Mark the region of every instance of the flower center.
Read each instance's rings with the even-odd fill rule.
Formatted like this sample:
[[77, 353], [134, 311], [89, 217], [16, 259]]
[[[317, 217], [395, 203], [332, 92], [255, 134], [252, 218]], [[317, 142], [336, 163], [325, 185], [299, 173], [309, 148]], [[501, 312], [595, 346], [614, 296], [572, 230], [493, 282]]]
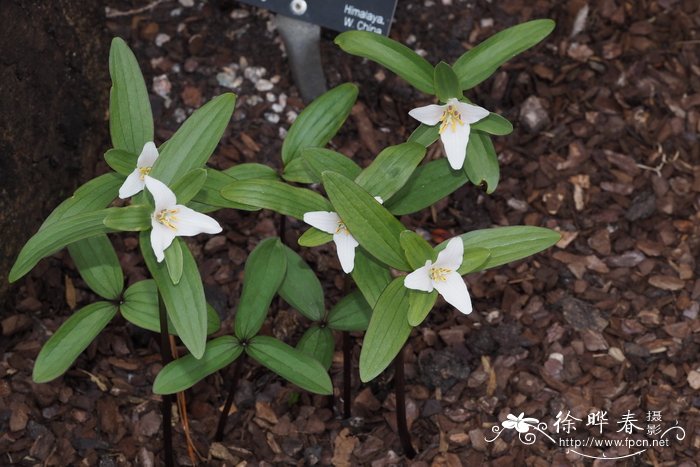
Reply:
[[164, 209], [155, 214], [156, 221], [164, 225], [172, 230], [177, 230], [175, 223], [178, 219], [175, 215], [179, 211], [176, 209]]
[[449, 127], [455, 133], [457, 124], [463, 127], [464, 123], [460, 113], [455, 106], [451, 105], [447, 105], [446, 109], [443, 113], [440, 119], [441, 123], [440, 127], [439, 132], [442, 133]]
[[347, 228], [343, 221], [341, 220], [340, 220], [337, 225], [336, 232], [334, 233], [345, 233], [346, 235], [349, 233]]
[[431, 280], [439, 282], [445, 282], [447, 279], [447, 275], [453, 271], [447, 268], [436, 267], [432, 267], [429, 272], [429, 276]]
[[149, 175], [150, 172], [152, 168], [150, 167], [139, 167], [138, 169], [140, 181], [141, 180], [143, 181], [145, 178], [145, 176]]

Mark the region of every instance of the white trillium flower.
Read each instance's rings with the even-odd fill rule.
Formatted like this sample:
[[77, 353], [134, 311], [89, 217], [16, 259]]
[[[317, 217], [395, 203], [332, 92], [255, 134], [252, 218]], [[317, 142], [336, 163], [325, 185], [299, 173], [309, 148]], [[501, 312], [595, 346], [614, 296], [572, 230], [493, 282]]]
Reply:
[[[314, 211], [305, 213], [303, 217], [304, 222], [322, 231], [333, 235], [333, 240], [336, 246], [338, 257], [342, 268], [345, 273], [350, 273], [354, 268], [355, 249], [359, 244], [355, 238], [350, 233], [345, 224], [336, 212], [324, 211]], [[383, 204], [382, 198], [376, 195], [375, 200], [381, 204]]]
[[152, 247], [158, 262], [162, 262], [164, 258], [164, 250], [168, 248], [176, 236], [192, 236], [202, 233], [216, 234], [223, 230], [217, 221], [210, 217], [185, 206], [177, 203], [175, 194], [162, 182], [149, 176], [145, 176], [145, 186], [153, 196], [155, 204], [155, 209], [151, 217], [152, 229], [150, 238]]
[[428, 126], [433, 126], [440, 122], [440, 137], [445, 149], [446, 156], [452, 168], [457, 170], [463, 167], [466, 156], [466, 151], [470, 134], [470, 125], [488, 116], [490, 112], [482, 107], [462, 102], [455, 98], [450, 98], [445, 105], [433, 104], [413, 109], [409, 112], [410, 116]]
[[130, 197], [142, 191], [145, 185], [145, 177], [149, 175], [152, 167], [159, 155], [158, 151], [154, 143], [149, 141], [144, 146], [137, 160], [137, 165], [133, 172], [128, 176], [122, 185], [119, 190], [119, 198], [124, 199]]
[[466, 315], [472, 312], [472, 304], [466, 284], [457, 271], [462, 264], [464, 247], [461, 238], [455, 237], [450, 240], [445, 249], [439, 253], [436, 261], [427, 260], [424, 266], [405, 276], [404, 286], [410, 289], [431, 292], [435, 289], [440, 293], [447, 302]]
[[527, 433], [531, 427], [536, 427], [539, 422], [538, 419], [528, 417], [524, 417], [524, 412], [517, 416], [510, 414], [507, 415], [507, 420], [502, 422], [502, 426], [507, 429], [516, 429], [520, 433]]

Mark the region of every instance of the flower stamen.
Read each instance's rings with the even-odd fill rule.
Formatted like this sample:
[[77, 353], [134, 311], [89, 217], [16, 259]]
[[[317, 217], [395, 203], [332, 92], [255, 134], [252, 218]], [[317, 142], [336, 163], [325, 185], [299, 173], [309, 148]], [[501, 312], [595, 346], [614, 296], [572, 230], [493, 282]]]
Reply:
[[177, 229], [175, 222], [179, 219], [175, 215], [179, 211], [176, 209], [164, 209], [160, 211], [155, 215], [156, 221], [172, 230], [176, 231]]
[[337, 225], [337, 227], [335, 233], [343, 233], [347, 234], [349, 233], [347, 228], [343, 221], [339, 221]]
[[149, 175], [152, 168], [150, 167], [139, 167], [138, 170], [140, 180], [145, 180], [145, 177]]
[[447, 275], [453, 271], [447, 268], [437, 267], [431, 267], [429, 274], [430, 279], [434, 281], [443, 282], [447, 281]]
[[451, 128], [452, 132], [455, 132], [458, 124], [463, 127], [464, 123], [461, 114], [454, 105], [447, 105], [445, 110], [440, 118], [440, 122], [442, 122], [440, 126], [439, 133], [442, 134], [447, 128]]

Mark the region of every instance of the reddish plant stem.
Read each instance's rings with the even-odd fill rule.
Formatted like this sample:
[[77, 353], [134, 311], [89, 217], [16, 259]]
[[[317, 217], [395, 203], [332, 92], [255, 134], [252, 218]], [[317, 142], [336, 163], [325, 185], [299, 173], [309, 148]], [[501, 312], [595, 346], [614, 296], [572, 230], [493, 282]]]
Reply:
[[343, 416], [347, 419], [351, 417], [352, 381], [352, 352], [353, 344], [352, 339], [348, 331], [342, 331], [343, 368]]
[[[162, 403], [161, 407], [162, 417], [163, 443], [163, 459], [165, 467], [174, 467], [173, 457], [172, 434], [172, 427], [171, 423], [172, 415], [172, 395], [162, 395]], [[162, 362], [164, 366], [172, 361], [171, 347], [170, 345], [167, 320], [167, 313], [165, 305], [159, 290], [158, 294], [159, 308], [160, 334], [160, 347]]]
[[280, 218], [280, 219], [278, 227], [278, 235], [282, 244], [287, 246], [286, 239], [286, 216], [282, 214], [279, 214]]
[[411, 438], [407, 423], [406, 414], [405, 387], [404, 364], [404, 348], [402, 347], [394, 360], [395, 375], [394, 379], [396, 402], [396, 412], [398, 433], [404, 453], [409, 459], [413, 459], [417, 455], [411, 442]]
[[234, 366], [233, 373], [230, 380], [229, 380], [228, 395], [221, 414], [219, 420], [214, 440], [219, 442], [223, 440], [225, 430], [231, 406], [232, 406], [238, 381], [240, 378], [245, 357], [243, 353], [237, 360]]

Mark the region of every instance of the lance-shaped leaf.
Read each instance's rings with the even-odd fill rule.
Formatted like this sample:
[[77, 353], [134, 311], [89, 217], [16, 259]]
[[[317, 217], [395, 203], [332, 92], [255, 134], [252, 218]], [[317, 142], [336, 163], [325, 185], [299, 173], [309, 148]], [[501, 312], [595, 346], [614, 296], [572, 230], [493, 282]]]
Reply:
[[201, 212], [209, 212], [221, 208], [227, 208], [249, 210], [257, 210], [258, 208], [252, 206], [242, 205], [224, 198], [221, 194], [221, 189], [235, 181], [240, 180], [258, 179], [275, 180], [280, 180], [275, 170], [267, 166], [256, 163], [244, 163], [232, 167], [223, 171], [219, 171], [211, 168], [207, 168], [207, 178], [201, 189], [193, 199], [197, 210]]
[[114, 149], [114, 148], [107, 151], [104, 155], [107, 164], [116, 172], [121, 175], [126, 176], [130, 175], [136, 167], [138, 155], [122, 149]]
[[204, 165], [216, 148], [231, 117], [235, 104], [236, 96], [231, 93], [226, 93], [215, 98], [194, 112], [160, 150], [160, 154], [152, 169], [150, 176], [168, 185], [176, 181], [178, 177]]
[[364, 31], [346, 31], [336, 37], [335, 42], [341, 49], [350, 54], [367, 58], [382, 65], [395, 73], [417, 89], [427, 94], [434, 94], [433, 77], [433, 67], [425, 59], [409, 48], [391, 39], [381, 35]]
[[172, 394], [186, 390], [213, 373], [225, 367], [237, 359], [243, 353], [243, 348], [234, 336], [222, 336], [207, 343], [202, 359], [196, 359], [191, 355], [172, 361], [161, 370], [155, 379], [153, 390], [155, 394]]
[[263, 241], [253, 250], [248, 258], [245, 266], [243, 288], [236, 314], [235, 327], [235, 334], [239, 339], [244, 340], [250, 339], [258, 333], [265, 319], [272, 300], [279, 289], [284, 279], [287, 265], [286, 255], [281, 243], [276, 236]]
[[35, 382], [42, 383], [50, 381], [61, 375], [69, 368], [79, 355], [105, 327], [114, 316], [117, 310], [113, 304], [105, 302], [97, 302], [85, 307], [68, 318], [46, 343], [41, 350], [35, 363], [32, 377]]
[[322, 231], [312, 227], [302, 234], [298, 240], [299, 245], [306, 247], [314, 247], [322, 245], [329, 242], [333, 240], [333, 235]]
[[440, 102], [447, 102], [448, 99], [453, 98], [459, 98], [463, 96], [459, 85], [459, 80], [456, 74], [448, 64], [444, 62], [440, 62], [434, 69], [434, 81], [435, 93]]
[[183, 255], [182, 250], [187, 247], [181, 237], [176, 237], [168, 248], [164, 249], [164, 257], [169, 276], [173, 284], [177, 285], [182, 277], [183, 269]]
[[30, 271], [41, 259], [58, 251], [70, 244], [80, 240], [113, 231], [104, 225], [103, 220], [111, 211], [119, 208], [111, 208], [69, 216], [53, 222], [48, 226], [41, 228], [25, 245], [20, 252], [16, 261], [9, 274], [9, 282], [14, 282]]
[[436, 289], [431, 292], [426, 292], [409, 289], [409, 307], [407, 315], [407, 319], [410, 326], [415, 327], [421, 324], [432, 309], [437, 299], [438, 293]]
[[127, 207], [117, 208], [112, 208], [104, 220], [105, 226], [116, 231], [143, 231], [151, 228], [151, 215], [154, 208], [144, 205], [132, 205]]
[[260, 179], [279, 180], [279, 177], [276, 171], [272, 167], [257, 163], [243, 163], [231, 167], [222, 171], [223, 173], [232, 177], [237, 180]]
[[302, 158], [303, 157], [297, 157], [284, 167], [284, 171], [282, 175], [283, 179], [289, 182], [308, 184], [315, 183], [307, 168]]
[[328, 327], [335, 330], [346, 331], [364, 331], [367, 329], [372, 312], [371, 308], [359, 290], [354, 290], [340, 300], [331, 310], [328, 315]]
[[114, 248], [107, 235], [102, 234], [94, 237], [84, 239], [72, 244], [68, 245], [69, 252], [82, 278], [93, 291], [104, 298], [111, 300], [118, 299], [124, 287], [124, 275]]
[[[138, 327], [155, 332], [160, 332], [160, 321], [157, 288], [156, 284], [154, 280], [149, 279], [137, 282], [128, 287], [124, 293], [123, 301], [120, 305], [120, 312], [125, 319]], [[220, 329], [220, 320], [218, 315], [211, 305], [207, 305], [207, 335], [211, 335]], [[168, 334], [177, 335], [177, 331], [168, 317]]]
[[200, 191], [207, 179], [207, 171], [203, 168], [197, 168], [190, 171], [174, 183], [171, 188], [176, 197], [178, 204], [185, 205]]
[[156, 283], [165, 304], [168, 316], [175, 328], [179, 337], [194, 357], [198, 359], [202, 357], [205, 348], [207, 331], [207, 310], [202, 281], [195, 261], [189, 249], [182, 248], [183, 264], [182, 276], [177, 285], [173, 283], [168, 272], [166, 264], [157, 262], [150, 241], [149, 232], [141, 232], [139, 239], [142, 254], [147, 267]]
[[303, 315], [313, 321], [319, 321], [323, 318], [325, 310], [323, 290], [320, 281], [304, 259], [291, 249], [285, 245], [281, 245], [286, 258], [286, 272], [283, 280], [279, 288], [279, 295], [290, 305], [297, 310]]
[[314, 100], [311, 104], [300, 113], [289, 130], [284, 140], [282, 148], [282, 159], [285, 167], [300, 155], [301, 150], [307, 147], [321, 147], [325, 145], [333, 138], [348, 116], [357, 98], [358, 90], [354, 84], [344, 83], [328, 91]]
[[317, 360], [327, 372], [332, 363], [334, 349], [335, 343], [332, 331], [327, 327], [320, 327], [317, 325], [313, 325], [306, 331], [298, 343], [296, 348], [307, 355]]
[[301, 152], [301, 157], [299, 158], [306, 167], [308, 175], [314, 183], [321, 183], [321, 173], [327, 170], [339, 173], [350, 179], [354, 179], [359, 175], [362, 170], [352, 159], [342, 154], [332, 150], [322, 148], [310, 147], [304, 148]]
[[388, 147], [381, 151], [374, 161], [355, 178], [355, 182], [373, 196], [379, 196], [383, 200], [388, 199], [401, 189], [424, 157], [426, 149], [418, 143], [407, 142], [402, 144]]
[[109, 59], [109, 69], [112, 82], [112, 87], [110, 93], [110, 131], [113, 148], [122, 149], [134, 154], [139, 154], [146, 142], [153, 141], [154, 134], [152, 114], [147, 89], [137, 61], [133, 53], [121, 38], [114, 38], [111, 45]]
[[373, 310], [367, 332], [364, 338], [360, 358], [360, 377], [363, 382], [368, 382], [380, 374], [391, 362], [403, 346], [410, 335], [411, 329], [408, 323], [407, 314], [409, 303], [408, 297], [409, 291], [403, 284], [404, 278], [399, 276], [390, 283], [379, 298]]
[[324, 172], [323, 177], [324, 186], [335, 210], [343, 221], [354, 238], [372, 255], [389, 266], [405, 271], [410, 269], [405, 259], [399, 241], [400, 233], [405, 229], [401, 223], [366, 191], [354, 182], [339, 174], [332, 172]]
[[352, 272], [352, 277], [371, 309], [374, 306], [386, 287], [391, 281], [391, 275], [389, 269], [377, 261], [362, 248], [356, 248], [355, 266]]
[[450, 168], [449, 163], [445, 157], [420, 166], [416, 169], [411, 177], [402, 188], [390, 199], [385, 203], [385, 207], [394, 215], [401, 215], [410, 214], [426, 208], [457, 190], [468, 181], [466, 174], [460, 170], [454, 170]]
[[482, 132], [473, 131], [469, 140], [467, 151], [467, 157], [464, 164], [464, 170], [471, 182], [475, 185], [486, 184], [486, 192], [490, 194], [496, 189], [499, 179], [500, 171], [496, 152], [490, 137]]
[[[475, 248], [490, 249], [490, 255], [485, 262], [474, 271], [488, 269], [527, 257], [544, 250], [555, 244], [561, 237], [558, 232], [545, 228], [533, 226], [508, 226], [477, 230], [461, 235], [465, 249], [465, 261], [468, 249]], [[447, 245], [446, 241], [436, 247], [436, 251], [441, 251]]]
[[313, 191], [303, 188], [294, 187], [282, 182], [256, 179], [254, 180], [236, 181], [222, 189], [221, 194], [225, 198], [243, 205], [253, 206], [257, 209], [262, 208], [268, 209], [302, 220], [305, 212], [318, 211], [327, 211], [332, 210], [330, 203], [324, 197]]
[[400, 234], [400, 242], [405, 254], [406, 258], [412, 269], [417, 269], [424, 266], [427, 260], [433, 261], [434, 262], [437, 256], [430, 244], [422, 237], [413, 231], [407, 230]]
[[[462, 263], [458, 270], [459, 275], [463, 275], [483, 269], [484, 266], [491, 255], [491, 251], [487, 248], [481, 247], [465, 246], [464, 250]], [[439, 251], [442, 248], [438, 248]]]
[[539, 19], [520, 24], [499, 32], [465, 53], [451, 66], [460, 80], [460, 87], [464, 90], [472, 88], [486, 79], [494, 73], [498, 67], [516, 55], [528, 49], [538, 43], [553, 31], [556, 22], [548, 19]]
[[440, 135], [439, 130], [439, 125], [435, 125], [429, 126], [422, 123], [411, 133], [408, 139], [409, 142], [413, 142], [421, 145], [427, 148], [429, 146], [439, 139]]
[[497, 114], [492, 112], [485, 118], [475, 123], [471, 124], [471, 129], [494, 135], [509, 135], [513, 130], [513, 126], [507, 119]]
[[301, 388], [317, 394], [328, 395], [333, 393], [332, 384], [328, 374], [317, 360], [294, 348], [276, 339], [266, 336], [255, 336], [245, 348], [248, 355], [262, 365]]

